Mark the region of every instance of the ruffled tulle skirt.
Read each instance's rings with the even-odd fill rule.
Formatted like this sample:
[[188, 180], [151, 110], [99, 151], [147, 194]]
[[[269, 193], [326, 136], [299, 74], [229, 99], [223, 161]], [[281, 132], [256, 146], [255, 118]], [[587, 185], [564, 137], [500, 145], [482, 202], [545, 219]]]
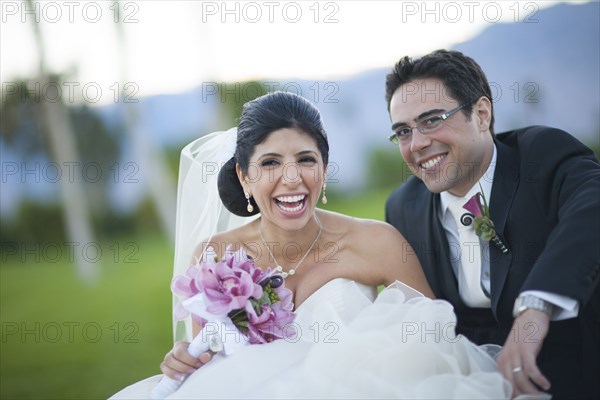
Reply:
[[[295, 324], [297, 335], [293, 338], [262, 345], [245, 346], [228, 357], [218, 355], [207, 365], [196, 371], [169, 399], [255, 398], [361, 398], [432, 398], [457, 399], [510, 398], [511, 388], [498, 372], [494, 360], [485, 352], [462, 336], [454, 334], [456, 319], [451, 305], [444, 301], [428, 299], [399, 283], [383, 290], [373, 302], [366, 287], [345, 279], [335, 279], [317, 291], [298, 308]], [[162, 376], [158, 375], [130, 386], [115, 395], [113, 399], [149, 399], [152, 389]]]

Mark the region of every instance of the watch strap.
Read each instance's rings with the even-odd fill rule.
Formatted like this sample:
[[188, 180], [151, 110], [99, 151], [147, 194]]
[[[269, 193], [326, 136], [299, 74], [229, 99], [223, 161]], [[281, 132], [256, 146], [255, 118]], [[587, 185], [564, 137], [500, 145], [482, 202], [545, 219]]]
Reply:
[[534, 309], [545, 313], [552, 318], [554, 306], [550, 303], [534, 295], [529, 294], [527, 295], [521, 295], [516, 299], [513, 310], [513, 317], [515, 318], [528, 309]]

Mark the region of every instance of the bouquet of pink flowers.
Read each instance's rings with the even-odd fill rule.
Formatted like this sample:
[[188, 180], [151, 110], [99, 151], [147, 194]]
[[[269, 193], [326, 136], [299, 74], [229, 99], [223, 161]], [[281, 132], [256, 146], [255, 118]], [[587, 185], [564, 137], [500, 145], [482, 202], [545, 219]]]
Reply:
[[[175, 306], [174, 319], [183, 320], [191, 313], [192, 319], [203, 328], [189, 346], [188, 351], [192, 356], [197, 357], [209, 348], [214, 351], [225, 350], [226, 355], [230, 353], [232, 348], [246, 343], [255, 344], [266, 343], [278, 339], [292, 337], [297, 333], [292, 323], [295, 317], [293, 312], [292, 291], [284, 287], [284, 281], [281, 275], [270, 269], [263, 271], [255, 265], [254, 260], [248, 256], [242, 248], [234, 253], [229, 245], [221, 261], [215, 256], [205, 256], [203, 261], [189, 267], [185, 274], [174, 277], [171, 286], [173, 292], [181, 299]], [[153, 399], [162, 399], [174, 392], [182, 382], [176, 381], [165, 376], [152, 392]], [[235, 329], [241, 334], [231, 343], [231, 329]], [[209, 327], [212, 334], [208, 334]]]
[[182, 299], [175, 307], [174, 318], [180, 320], [186, 318], [190, 312], [190, 305], [196, 302], [202, 302], [206, 312], [196, 313], [192, 312], [192, 319], [201, 326], [209, 319], [204, 316], [208, 314], [220, 317], [228, 317], [236, 328], [248, 339], [251, 344], [264, 343], [296, 334], [289, 328], [294, 319], [292, 297], [292, 292], [284, 286], [282, 276], [274, 273], [270, 268], [263, 272], [246, 253], [242, 248], [235, 253], [228, 247], [222, 260], [208, 257], [207, 261], [190, 266], [184, 275], [177, 276], [173, 279], [171, 287], [173, 292]]

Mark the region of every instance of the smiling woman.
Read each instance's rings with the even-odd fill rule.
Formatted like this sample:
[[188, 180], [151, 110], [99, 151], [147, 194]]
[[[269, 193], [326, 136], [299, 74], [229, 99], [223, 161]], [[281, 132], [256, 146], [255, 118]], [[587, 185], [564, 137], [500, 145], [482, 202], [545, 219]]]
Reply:
[[[270, 95], [261, 97], [261, 102], [249, 102], [244, 108], [239, 124], [235, 154], [222, 168], [219, 175], [219, 192], [225, 206], [234, 214], [244, 216], [256, 215], [260, 212], [260, 207], [253, 198], [249, 200], [254, 210], [248, 211], [247, 202], [238, 195], [244, 191], [252, 197], [251, 185], [274, 183], [276, 174], [289, 185], [294, 185], [299, 178], [305, 178], [303, 183], [324, 181], [325, 167], [328, 163], [329, 147], [326, 135], [318, 110], [310, 103], [303, 98], [286, 92], [275, 92]], [[302, 141], [298, 142], [289, 137], [285, 133], [295, 133]], [[292, 156], [283, 160], [283, 152], [288, 152], [292, 151]], [[265, 144], [267, 140], [272, 141], [271, 145]], [[295, 150], [288, 147], [294, 146]]]
[[262, 143], [256, 147], [251, 163], [257, 166], [256, 173], [251, 175], [245, 174], [239, 166], [236, 168], [245, 192], [254, 196], [263, 220], [268, 219], [283, 229], [295, 230], [305, 225], [311, 217], [310, 210], [315, 209], [325, 176], [325, 171], [322, 158], [314, 142], [311, 137], [295, 129], [285, 129], [276, 130]]
[[[414, 252], [398, 231], [383, 222], [355, 218], [319, 209], [317, 205], [325, 179], [329, 147], [319, 112], [310, 102], [295, 94], [275, 91], [245, 104], [237, 131], [235, 153], [219, 172], [219, 192], [222, 202], [230, 212], [243, 217], [260, 214], [258, 218], [207, 238], [196, 247], [195, 256], [200, 265], [189, 268], [179, 283], [197, 281], [209, 272], [221, 276], [224, 284], [202, 292], [196, 283], [182, 289], [196, 294], [189, 301], [202, 301], [206, 308], [197, 312], [194, 322], [202, 313], [203, 326], [195, 325], [193, 343], [177, 341], [160, 366], [164, 374], [173, 381], [156, 376], [133, 385], [116, 394], [114, 398], [149, 398], [151, 394], [161, 398], [166, 393], [153, 388], [162, 388], [169, 382], [186, 381], [172, 396], [180, 398], [299, 398], [447, 397], [452, 392], [456, 397], [507, 398], [511, 390], [496, 369], [494, 360], [475, 345], [453, 333], [454, 313], [447, 303], [430, 300], [431, 292]], [[235, 266], [251, 262], [265, 274], [277, 277], [291, 293], [295, 318], [290, 325], [276, 326], [277, 330], [289, 334], [260, 345], [241, 346], [220, 331], [222, 345], [204, 353], [189, 354], [199, 341], [214, 341], [203, 333], [213, 322], [205, 314], [213, 297], [233, 298], [243, 273]], [[242, 309], [257, 321], [277, 321], [277, 301], [266, 284], [263, 291], [257, 287], [256, 298], [226, 317], [234, 320]], [[210, 183], [193, 181], [182, 175], [183, 185], [197, 186]], [[206, 207], [210, 199], [202, 198], [195, 201], [196, 208]], [[211, 136], [217, 141], [236, 132], [229, 131]], [[253, 329], [250, 323], [236, 332], [243, 336]], [[243, 262], [230, 261], [233, 250]], [[378, 285], [388, 286], [374, 299]], [[213, 161], [199, 156], [201, 164]], [[206, 212], [206, 218], [214, 217], [214, 213]], [[190, 222], [200, 226], [204, 220]], [[217, 217], [224, 221], [227, 212]]]

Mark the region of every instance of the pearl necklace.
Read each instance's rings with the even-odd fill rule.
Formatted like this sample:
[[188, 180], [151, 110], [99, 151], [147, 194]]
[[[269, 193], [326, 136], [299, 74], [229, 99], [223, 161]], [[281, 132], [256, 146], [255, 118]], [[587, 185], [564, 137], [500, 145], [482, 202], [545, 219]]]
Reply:
[[290, 276], [295, 274], [305, 259], [311, 251], [317, 242], [320, 237], [323, 228], [321, 223], [319, 219], [314, 215], [320, 228], [318, 233], [308, 250], [296, 265], [295, 268], [290, 269], [288, 272], [283, 271], [283, 267], [278, 263], [274, 256], [263, 235], [261, 230], [262, 224], [259, 225], [259, 234], [261, 238], [268, 250], [269, 254], [275, 263], [276, 265], [275, 271], [280, 273], [284, 279]]

